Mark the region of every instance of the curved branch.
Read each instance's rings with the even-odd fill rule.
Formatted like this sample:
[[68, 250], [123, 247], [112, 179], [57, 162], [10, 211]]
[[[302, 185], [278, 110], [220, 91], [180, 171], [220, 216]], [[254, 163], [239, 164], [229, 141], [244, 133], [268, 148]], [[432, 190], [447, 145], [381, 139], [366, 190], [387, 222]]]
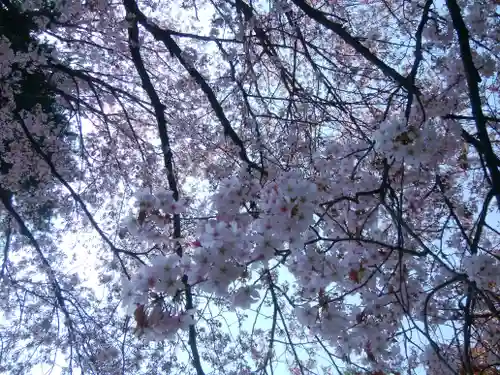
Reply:
[[240, 148], [239, 157], [247, 164], [250, 169], [254, 169], [263, 174], [266, 173], [264, 169], [249, 159], [243, 142], [233, 128], [214, 92], [198, 70], [186, 60], [183, 56], [182, 50], [172, 37], [170, 31], [161, 28], [148, 19], [139, 9], [135, 0], [124, 0], [123, 2], [128, 13], [151, 34], [156, 40], [161, 41], [173, 56], [175, 56], [190, 75], [201, 88], [208, 100], [217, 117], [223, 126], [224, 131], [224, 135], [229, 137], [236, 146]]
[[124, 253], [134, 258], [143, 263], [141, 259], [135, 253], [122, 249], [117, 248], [109, 238], [99, 226], [95, 220], [84, 202], [71, 186], [59, 173], [48, 155], [42, 150], [40, 146], [30, 133], [20, 114], [16, 112], [15, 116], [18, 120], [21, 127], [36, 152], [47, 164], [52, 173], [69, 192], [72, 197], [80, 206], [89, 220], [91, 224], [103, 240], [107, 243], [119, 260], [123, 269], [127, 276], [129, 276], [124, 264], [120, 257], [120, 253]]
[[491, 184], [497, 201], [498, 206], [500, 209], [500, 172], [497, 165], [497, 157], [494, 152], [490, 141], [486, 126], [487, 121], [482, 110], [482, 105], [478, 83], [482, 81], [480, 75], [474, 64], [469, 39], [470, 38], [468, 29], [462, 17], [460, 7], [455, 0], [447, 0], [446, 3], [450, 13], [455, 31], [459, 42], [461, 57], [464, 69], [469, 90], [469, 96], [472, 112], [476, 125], [480, 143], [480, 147], [476, 147], [477, 151], [483, 154], [492, 180]]
[[[142, 85], [153, 105], [158, 127], [165, 167], [167, 171], [167, 178], [170, 190], [173, 192], [173, 199], [179, 200], [179, 193], [177, 183], [174, 172], [173, 159], [173, 155], [171, 150], [167, 127], [167, 121], [164, 113], [165, 107], [162, 103], [152, 83], [142, 58], [139, 46], [139, 31], [136, 21], [133, 21], [128, 29], [129, 48], [136, 70], [141, 80]], [[173, 218], [174, 232], [174, 238], [178, 240], [181, 236], [180, 214], [175, 214]], [[182, 247], [178, 241], [175, 249], [177, 254], [182, 258]]]
[[367, 60], [372, 63], [378, 68], [387, 76], [391, 78], [410, 93], [415, 94], [419, 94], [419, 90], [413, 85], [410, 79], [406, 78], [382, 61], [348, 32], [341, 24], [332, 21], [327, 18], [324, 13], [310, 6], [303, 0], [292, 0], [293, 3], [302, 10], [305, 14], [336, 34], [359, 53]]

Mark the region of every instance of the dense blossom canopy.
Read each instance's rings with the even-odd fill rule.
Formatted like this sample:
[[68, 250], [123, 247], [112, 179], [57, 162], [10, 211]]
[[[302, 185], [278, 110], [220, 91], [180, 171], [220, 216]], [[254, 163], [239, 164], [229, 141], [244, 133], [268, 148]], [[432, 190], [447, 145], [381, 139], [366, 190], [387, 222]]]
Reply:
[[164, 374], [231, 375], [268, 374], [496, 374], [500, 372], [500, 41], [500, 4], [485, 0], [0, 0], [0, 242], [3, 256], [0, 272], [0, 373], [11, 374]]

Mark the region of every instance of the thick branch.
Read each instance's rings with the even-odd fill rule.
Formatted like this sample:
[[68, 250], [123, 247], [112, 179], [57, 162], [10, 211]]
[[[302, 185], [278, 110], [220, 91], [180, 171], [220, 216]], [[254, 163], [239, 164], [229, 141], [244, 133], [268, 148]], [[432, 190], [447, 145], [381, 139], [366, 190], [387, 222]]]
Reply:
[[469, 39], [469, 32], [461, 14], [461, 9], [455, 0], [447, 0], [446, 3], [449, 10], [458, 39], [460, 48], [461, 57], [469, 90], [469, 96], [472, 112], [477, 128], [480, 147], [476, 147], [477, 151], [483, 154], [491, 177], [493, 190], [499, 207], [500, 207], [500, 172], [497, 166], [497, 158], [492, 148], [486, 125], [486, 119], [483, 113], [478, 83], [481, 82], [481, 78], [474, 64]]
[[[179, 200], [179, 194], [174, 172], [173, 161], [173, 155], [171, 150], [167, 127], [167, 121], [164, 113], [165, 107], [162, 103], [151, 81], [145, 66], [140, 52], [139, 43], [139, 32], [136, 20], [134, 20], [128, 29], [129, 45], [130, 52], [137, 72], [141, 80], [142, 85], [148, 96], [153, 106], [157, 122], [160, 139], [161, 140], [164, 163], [167, 171], [167, 178], [170, 190], [173, 192], [173, 199]], [[178, 240], [181, 236], [180, 214], [175, 214], [173, 218], [174, 230], [174, 238]], [[182, 248], [177, 242], [176, 252], [182, 258]]]
[[139, 9], [134, 0], [125, 0], [123, 1], [128, 13], [149, 32], [151, 33], [156, 40], [161, 41], [173, 56], [175, 56], [190, 75], [201, 88], [208, 100], [217, 117], [223, 126], [224, 134], [230, 138], [234, 144], [238, 146], [240, 150], [239, 155], [241, 159], [248, 164], [249, 168], [265, 173], [264, 169], [249, 159], [243, 142], [233, 128], [215, 94], [207, 82], [198, 70], [183, 57], [182, 50], [174, 40], [170, 31], [161, 28], [149, 20]]
[[359, 53], [367, 60], [376, 66], [387, 76], [391, 78], [400, 85], [406, 89], [409, 93], [418, 94], [418, 90], [407, 77], [406, 78], [381, 60], [355, 38], [340, 24], [332, 21], [327, 18], [324, 13], [310, 6], [303, 0], [292, 0], [294, 4], [298, 6], [305, 14], [336, 34]]
[[[188, 342], [192, 352], [193, 358], [193, 364], [195, 368], [198, 375], [205, 375], [205, 374], [201, 365], [201, 361], [197, 345], [196, 330], [194, 324], [189, 327], [189, 337]], [[191, 288], [192, 287], [185, 282], [186, 292], [186, 310], [190, 310], [194, 308], [193, 299]]]
[[[423, 33], [425, 26], [428, 21], [430, 8], [432, 4], [432, 0], [427, 0], [424, 6], [422, 17], [417, 29], [415, 37], [416, 38], [415, 53], [415, 58], [409, 77], [412, 86], [414, 86], [420, 63], [423, 59], [422, 46], [422, 41]], [[411, 112], [411, 108], [413, 101], [413, 93], [409, 91], [408, 97], [408, 101], [405, 113], [406, 117], [408, 120]]]

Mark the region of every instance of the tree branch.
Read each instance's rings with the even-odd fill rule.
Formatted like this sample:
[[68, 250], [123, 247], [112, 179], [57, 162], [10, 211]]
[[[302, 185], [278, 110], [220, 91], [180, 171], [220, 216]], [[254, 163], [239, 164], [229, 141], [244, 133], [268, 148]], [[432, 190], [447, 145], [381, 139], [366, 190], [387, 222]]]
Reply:
[[469, 96], [472, 112], [476, 125], [481, 146], [480, 148], [476, 147], [477, 151], [483, 154], [492, 180], [492, 186], [497, 202], [500, 209], [500, 172], [498, 169], [496, 161], [497, 158], [492, 148], [488, 133], [486, 127], [486, 119], [483, 113], [478, 83], [482, 81], [479, 73], [474, 64], [469, 39], [469, 32], [461, 14], [461, 9], [455, 0], [447, 0], [446, 3], [449, 10], [458, 39], [460, 48], [461, 57], [469, 90]]
[[413, 85], [410, 79], [406, 78], [382, 61], [348, 32], [341, 24], [332, 21], [327, 18], [324, 13], [310, 6], [303, 0], [292, 0], [292, 2], [302, 10], [305, 14], [336, 34], [359, 53], [367, 60], [372, 63], [378, 68], [387, 76], [391, 78], [396, 82], [403, 87], [410, 93], [417, 95], [419, 94], [419, 90]]
[[254, 169], [263, 174], [266, 173], [264, 169], [249, 159], [244, 144], [232, 127], [224, 111], [215, 94], [207, 82], [196, 68], [184, 59], [181, 49], [173, 39], [170, 31], [161, 28], [148, 19], [139, 9], [135, 0], [123, 0], [125, 7], [130, 15], [149, 32], [151, 33], [156, 40], [161, 41], [174, 57], [175, 56], [190, 75], [201, 88], [208, 100], [217, 117], [223, 126], [224, 131], [224, 135], [229, 137], [240, 149], [239, 156], [247, 164], [250, 169]]
[[[137, 72], [142, 82], [142, 86], [146, 92], [153, 106], [157, 122], [160, 139], [162, 146], [162, 150], [165, 167], [167, 171], [167, 178], [170, 190], [173, 192], [173, 199], [179, 200], [179, 192], [174, 172], [173, 161], [173, 155], [171, 150], [167, 127], [167, 121], [164, 113], [165, 107], [162, 103], [151, 81], [145, 66], [140, 52], [139, 43], [139, 30], [137, 25], [137, 21], [133, 20], [128, 29], [128, 39], [129, 49]], [[174, 234], [173, 232], [174, 239], [179, 239], [181, 236], [180, 214], [174, 214], [173, 218]], [[182, 247], [178, 241], [175, 250], [179, 257], [182, 257]]]

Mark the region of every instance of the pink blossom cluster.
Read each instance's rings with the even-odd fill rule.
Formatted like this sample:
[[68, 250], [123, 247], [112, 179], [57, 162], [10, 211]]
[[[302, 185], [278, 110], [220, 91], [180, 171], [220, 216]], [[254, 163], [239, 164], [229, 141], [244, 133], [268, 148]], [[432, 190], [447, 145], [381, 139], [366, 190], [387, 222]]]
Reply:
[[[308, 175], [298, 171], [270, 173], [264, 183], [244, 171], [233, 177], [223, 180], [211, 201], [218, 216], [199, 225], [197, 233], [191, 241], [182, 240], [184, 251], [183, 257], [173, 254], [154, 258], [150, 265], [142, 267], [130, 281], [124, 281], [124, 303], [130, 314], [140, 306], [145, 312], [148, 324], [140, 329], [151, 340], [161, 340], [194, 323], [195, 310], [184, 311], [178, 297], [189, 286], [199, 292], [213, 293], [231, 303], [233, 307], [247, 309], [261, 298], [271, 279], [261, 277], [278, 265], [285, 266], [295, 279], [295, 317], [312, 335], [319, 335], [334, 345], [339, 356], [364, 355], [365, 363], [381, 370], [388, 369], [384, 364], [396, 363], [402, 360], [399, 343], [388, 338], [396, 336], [402, 321], [409, 311], [435, 325], [447, 319], [446, 313], [442, 313], [439, 321], [432, 312], [449, 304], [427, 300], [426, 288], [436, 287], [455, 275], [464, 275], [479, 286], [487, 289], [499, 283], [499, 266], [486, 254], [475, 255], [452, 271], [442, 268], [439, 272], [429, 273], [429, 265], [416, 256], [422, 248], [409, 235], [406, 240], [408, 254], [395, 255], [390, 249], [396, 239], [381, 229], [390, 222], [391, 213], [384, 209], [377, 209], [377, 197], [373, 194], [352, 199], [353, 193], [372, 189], [381, 183], [381, 177], [368, 168], [359, 167], [362, 180], [350, 178], [344, 173], [360, 162], [372, 163], [373, 159], [361, 160], [360, 155], [369, 145], [361, 143], [345, 147], [333, 142], [323, 151], [314, 155], [314, 164], [320, 167], [317, 174]], [[436, 169], [447, 155], [456, 155], [459, 144], [446, 141], [446, 128], [435, 127], [436, 122], [429, 121], [420, 128], [407, 129], [401, 120], [393, 119], [381, 125], [375, 144], [375, 158], [384, 155], [408, 169], [404, 184], [428, 182], [432, 175], [412, 170], [416, 167], [433, 164]], [[173, 200], [170, 194], [162, 192], [157, 194], [142, 193], [138, 195], [138, 208], [173, 215], [181, 212], [183, 204]], [[169, 223], [156, 220], [150, 225], [146, 219], [141, 225], [135, 219], [129, 221], [129, 230], [144, 240], [158, 239], [158, 231], [164, 233], [165, 243], [173, 250], [173, 241], [167, 238]], [[408, 196], [408, 207], [414, 215], [426, 215], [417, 196]], [[336, 205], [335, 214], [328, 219], [318, 220], [326, 205]], [[325, 251], [319, 238], [336, 244], [335, 251]], [[438, 366], [430, 353], [424, 360], [430, 368]], [[357, 296], [359, 302], [346, 304], [344, 297], [349, 294]], [[402, 284], [406, 290], [401, 296], [396, 293]], [[391, 169], [392, 178], [398, 179], [396, 169]], [[456, 158], [450, 165], [456, 168], [458, 163]], [[408, 138], [401, 142], [401, 135]]]
[[[347, 173], [357, 163], [372, 163], [373, 159], [362, 160], [360, 156], [369, 145], [361, 143], [345, 147], [333, 142], [322, 152], [315, 154], [313, 161], [319, 173], [309, 175], [296, 171], [270, 173], [264, 182], [252, 177], [245, 171], [236, 176], [223, 180], [212, 199], [213, 208], [218, 214], [217, 218], [203, 222], [192, 242], [183, 241], [184, 253], [182, 258], [175, 254], [154, 258], [150, 265], [142, 267], [131, 281], [126, 281], [124, 303], [130, 313], [144, 306], [149, 324], [144, 330], [150, 339], [160, 340], [194, 323], [194, 311], [184, 311], [177, 298], [188, 284], [200, 292], [213, 293], [225, 299], [235, 307], [247, 308], [260, 299], [268, 282], [261, 276], [278, 263], [285, 266], [295, 279], [296, 305], [294, 311], [298, 321], [312, 333], [319, 335], [334, 343], [339, 356], [367, 353], [367, 364], [374, 365], [373, 358], [380, 364], [393, 362], [401, 358], [399, 344], [388, 339], [396, 335], [408, 308], [416, 315], [429, 314], [438, 307], [435, 302], [426, 300], [426, 288], [437, 286], [453, 275], [444, 269], [429, 275], [429, 266], [417, 256], [421, 247], [411, 237], [407, 237], [408, 254], [395, 255], [390, 249], [396, 239], [380, 229], [390, 222], [391, 213], [377, 206], [377, 194], [354, 197], [353, 193], [372, 189], [381, 184], [381, 175], [366, 167], [359, 170], [360, 179], [350, 178]], [[408, 169], [404, 182], [411, 190], [411, 184], [427, 182], [433, 175], [414, 171], [416, 167], [433, 164], [434, 168], [447, 156], [456, 155], [459, 144], [446, 140], [447, 129], [439, 122], [428, 121], [420, 128], [407, 128], [401, 119], [394, 118], [380, 125], [375, 145], [374, 159], [383, 155]], [[498, 284], [499, 267], [487, 254], [471, 256], [463, 267], [457, 266], [453, 272], [465, 275], [481, 287], [488, 288]], [[139, 209], [171, 215], [180, 213], [184, 204], [174, 201], [170, 193], [162, 192], [157, 194], [141, 193], [137, 197]], [[129, 221], [129, 230], [144, 240], [161, 239], [173, 249], [172, 240], [167, 240], [169, 223], [157, 220], [140, 224], [134, 219]], [[424, 215], [417, 196], [408, 196], [408, 207], [414, 215]], [[335, 214], [328, 219], [318, 220], [326, 205], [336, 206]], [[341, 296], [349, 294], [357, 295], [359, 302], [349, 306]], [[324, 251], [320, 238], [336, 244], [335, 251]], [[176, 312], [165, 311], [155, 298], [161, 297]], [[403, 284], [405, 291], [400, 300], [396, 292]], [[392, 177], [398, 179], [396, 168], [391, 170]], [[436, 325], [440, 322], [431, 317], [429, 321]], [[457, 167], [456, 159], [450, 165]]]

